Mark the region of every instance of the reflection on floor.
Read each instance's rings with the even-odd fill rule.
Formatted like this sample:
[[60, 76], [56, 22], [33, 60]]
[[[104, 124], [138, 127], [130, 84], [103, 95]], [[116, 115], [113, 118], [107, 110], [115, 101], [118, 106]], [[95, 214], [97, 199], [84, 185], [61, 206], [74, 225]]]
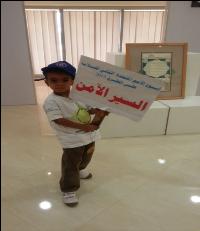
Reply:
[[61, 148], [51, 130], [45, 126], [48, 124], [40, 106], [18, 106], [14, 107], [3, 107], [2, 114], [2, 230], [10, 231], [200, 231], [200, 182], [199, 178], [200, 174], [200, 135], [161, 136], [155, 137], [142, 137], [102, 140], [97, 143], [94, 157], [89, 167], [94, 177], [90, 180], [81, 182], [81, 187], [78, 193], [79, 199], [79, 205], [75, 208], [69, 208], [63, 204], [59, 187]]
[[44, 102], [48, 95], [53, 92], [52, 91], [51, 88], [50, 88], [46, 85], [44, 81], [35, 81], [36, 99], [37, 97], [38, 111], [40, 120], [39, 120], [41, 132], [44, 135], [55, 135], [55, 133], [51, 128], [48, 121], [44, 111], [42, 108]]

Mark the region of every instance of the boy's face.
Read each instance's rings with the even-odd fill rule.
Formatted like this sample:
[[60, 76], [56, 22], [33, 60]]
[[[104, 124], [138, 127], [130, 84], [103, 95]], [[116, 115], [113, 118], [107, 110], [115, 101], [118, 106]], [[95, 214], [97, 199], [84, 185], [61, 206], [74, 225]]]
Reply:
[[66, 93], [70, 91], [70, 87], [72, 86], [73, 82], [72, 78], [69, 75], [62, 73], [51, 72], [47, 74], [47, 79], [45, 81], [46, 84], [52, 89], [54, 93], [61, 94], [62, 94]]

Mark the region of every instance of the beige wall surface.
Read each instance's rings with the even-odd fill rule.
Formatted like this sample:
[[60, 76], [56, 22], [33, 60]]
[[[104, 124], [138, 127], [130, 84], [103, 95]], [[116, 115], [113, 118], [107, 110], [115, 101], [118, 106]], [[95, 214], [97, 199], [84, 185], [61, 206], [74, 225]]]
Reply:
[[2, 1], [1, 4], [1, 49], [2, 47], [1, 56], [1, 64], [2, 68], [1, 72], [2, 94], [2, 105], [21, 105], [36, 104], [35, 89], [34, 89], [32, 73], [30, 57], [28, 45], [27, 35], [23, 5], [23, 1]]
[[198, 53], [200, 52], [200, 24], [199, 26], [200, 20], [200, 8], [196, 7], [191, 7], [191, 1], [168, 1], [168, 20], [166, 28], [166, 36], [165, 40], [168, 42], [188, 42], [189, 51], [191, 52]]

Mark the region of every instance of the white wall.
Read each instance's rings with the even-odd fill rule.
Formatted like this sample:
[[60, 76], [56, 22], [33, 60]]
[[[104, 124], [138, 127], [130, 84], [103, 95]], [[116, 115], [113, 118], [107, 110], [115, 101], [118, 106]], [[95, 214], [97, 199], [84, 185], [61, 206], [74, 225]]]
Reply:
[[1, 56], [1, 64], [2, 68], [1, 72], [2, 94], [2, 105], [21, 105], [36, 104], [35, 90], [33, 82], [32, 71], [29, 52], [24, 12], [23, 5], [23, 1], [2, 1], [1, 4], [1, 49], [2, 47]]
[[187, 96], [191, 96], [200, 95], [198, 92], [198, 81], [200, 85], [200, 53], [192, 53], [188, 52], [187, 61], [186, 79], [185, 88], [185, 95]]
[[191, 1], [168, 1], [168, 7], [169, 11], [168, 16], [168, 20], [166, 30], [166, 39], [164, 40], [171, 42], [188, 42], [189, 48], [188, 48], [190, 52], [199, 53], [200, 53], [200, 8], [196, 7], [191, 7]]

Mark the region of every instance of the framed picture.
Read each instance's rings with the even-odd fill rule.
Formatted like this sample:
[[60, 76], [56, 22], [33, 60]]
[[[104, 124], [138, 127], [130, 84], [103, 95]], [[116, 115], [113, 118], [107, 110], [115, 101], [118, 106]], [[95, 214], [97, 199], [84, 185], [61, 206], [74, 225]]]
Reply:
[[157, 99], [175, 99], [184, 98], [185, 90], [186, 62], [187, 64], [187, 43], [126, 43], [126, 59], [125, 66], [126, 64], [126, 69], [146, 75], [152, 78], [159, 78], [164, 83], [160, 93]]

